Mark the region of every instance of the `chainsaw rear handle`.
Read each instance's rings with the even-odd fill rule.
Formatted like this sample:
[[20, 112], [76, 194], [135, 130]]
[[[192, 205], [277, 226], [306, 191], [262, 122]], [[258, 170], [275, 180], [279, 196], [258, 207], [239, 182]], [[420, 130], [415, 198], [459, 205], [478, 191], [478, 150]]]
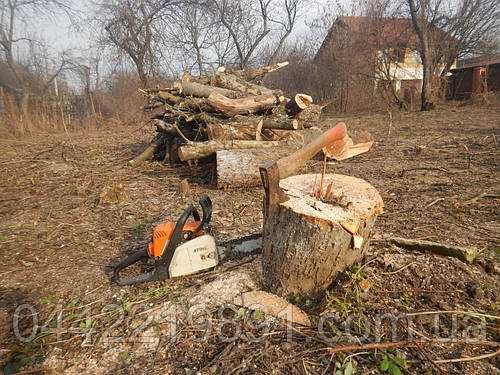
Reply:
[[199, 201], [203, 212], [203, 216], [201, 220], [199, 214], [194, 206], [190, 205], [186, 208], [177, 221], [171, 239], [166, 242], [166, 246], [160, 259], [155, 262], [153, 271], [135, 276], [121, 278], [118, 272], [142, 259], [147, 258], [148, 254], [147, 250], [142, 250], [135, 253], [126, 258], [115, 266], [111, 280], [120, 286], [131, 285], [148, 282], [163, 280], [169, 278], [169, 272], [168, 270], [176, 249], [183, 240], [188, 240], [191, 235], [182, 231], [188, 219], [193, 216], [194, 221], [200, 221], [200, 223], [196, 232], [207, 227], [211, 219], [212, 211], [212, 202], [208, 196], [203, 196]]

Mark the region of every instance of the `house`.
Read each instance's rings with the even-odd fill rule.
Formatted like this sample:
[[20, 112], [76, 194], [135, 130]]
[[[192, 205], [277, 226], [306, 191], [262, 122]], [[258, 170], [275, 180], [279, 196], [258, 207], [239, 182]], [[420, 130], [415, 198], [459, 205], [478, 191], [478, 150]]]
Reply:
[[456, 100], [467, 99], [475, 94], [479, 94], [491, 91], [496, 92], [500, 92], [500, 54], [495, 55], [488, 55], [462, 60], [459, 62], [455, 68], [451, 70], [451, 76], [449, 81], [447, 98]]
[[[349, 82], [346, 86], [349, 92], [342, 92], [337, 99], [344, 101], [342, 110], [349, 110], [356, 109], [356, 101], [363, 103], [368, 100], [367, 89], [373, 95], [373, 91], [379, 87], [387, 87], [394, 97], [399, 100], [403, 98], [408, 102], [416, 101], [422, 87], [423, 67], [418, 49], [419, 45], [418, 38], [414, 30], [411, 19], [403, 18], [340, 17], [333, 24], [315, 57], [316, 62], [325, 65], [336, 65], [336, 79]], [[442, 30], [437, 30], [435, 35], [442, 36]]]

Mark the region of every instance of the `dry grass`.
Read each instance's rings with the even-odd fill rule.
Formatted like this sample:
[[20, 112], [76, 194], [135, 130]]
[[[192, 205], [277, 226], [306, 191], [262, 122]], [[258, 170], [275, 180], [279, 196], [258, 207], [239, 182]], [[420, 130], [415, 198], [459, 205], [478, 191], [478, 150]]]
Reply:
[[[176, 218], [186, 204], [202, 194], [209, 194], [214, 202], [214, 225], [217, 237], [223, 239], [259, 231], [261, 226], [261, 188], [219, 191], [213, 187], [213, 171], [207, 165], [175, 167], [149, 162], [134, 170], [126, 164], [151, 138], [151, 130], [139, 124], [124, 126], [105, 126], [89, 131], [73, 131], [56, 135], [47, 134], [1, 141], [0, 169], [5, 178], [0, 181], [0, 263], [0, 308], [10, 317], [14, 308], [24, 302], [35, 304], [44, 319], [59, 299], [70, 312], [88, 305], [96, 328], [94, 346], [81, 348], [82, 335], [63, 336], [61, 343], [52, 334], [22, 348], [30, 359], [53, 349], [51, 366], [72, 367], [73, 373], [186, 373], [185, 368], [224, 373], [331, 373], [336, 362], [345, 362], [345, 354], [328, 354], [327, 347], [336, 344], [325, 340], [314, 330], [298, 330], [288, 342], [282, 325], [276, 324], [260, 343], [241, 339], [231, 344], [215, 336], [203, 343], [192, 341], [197, 327], [183, 325], [176, 344], [163, 343], [159, 348], [144, 352], [143, 344], [130, 342], [108, 347], [98, 344], [99, 337], [117, 317], [101, 315], [103, 306], [147, 301], [130, 310], [123, 332], [128, 334], [149, 315], [147, 311], [182, 295], [186, 287], [197, 288], [206, 280], [197, 276], [130, 288], [120, 288], [109, 284], [105, 270], [112, 260], [147, 243], [153, 223], [168, 218]], [[318, 305], [306, 307], [314, 320], [331, 313], [328, 338], [343, 328], [344, 314], [366, 314], [369, 320], [378, 313], [405, 314], [410, 311], [439, 310], [481, 311], [493, 315], [497, 315], [498, 281], [488, 260], [468, 266], [456, 260], [424, 254], [409, 253], [386, 245], [381, 236], [391, 234], [477, 247], [484, 253], [498, 245], [496, 199], [482, 198], [464, 205], [471, 198], [497, 189], [496, 167], [499, 107], [451, 106], [428, 113], [395, 113], [390, 127], [386, 114], [369, 114], [327, 119], [325, 127], [340, 119], [346, 122], [354, 139], [369, 131], [376, 143], [371, 152], [350, 161], [328, 165], [328, 172], [343, 173], [366, 179], [380, 190], [386, 207], [377, 224], [370, 256], [363, 264], [347, 272], [331, 287], [327, 296]], [[419, 374], [437, 370], [430, 360], [484, 354], [488, 348], [463, 344], [401, 349], [396, 353], [408, 359], [408, 373]], [[485, 359], [479, 362], [442, 364], [443, 372], [489, 374], [496, 364], [493, 359]], [[376, 371], [383, 353], [371, 351], [353, 358], [360, 372]], [[177, 192], [180, 180], [188, 177], [192, 196], [180, 197]], [[344, 337], [338, 342], [348, 343], [359, 338], [368, 342], [376, 338], [372, 335], [362, 338], [355, 329], [352, 337]], [[246, 334], [261, 334], [244, 320], [238, 320], [240, 327]], [[9, 348], [21, 349], [5, 330], [1, 342], [9, 343]], [[422, 334], [431, 335], [432, 331], [424, 320], [415, 329]], [[78, 326], [84, 318], [76, 314], [67, 321]], [[497, 339], [493, 328], [486, 338], [492, 342]], [[314, 161], [308, 168], [319, 170], [322, 164]], [[6, 320], [4, 329], [10, 329], [10, 320]], [[451, 322], [447, 320], [443, 327], [449, 330]]]

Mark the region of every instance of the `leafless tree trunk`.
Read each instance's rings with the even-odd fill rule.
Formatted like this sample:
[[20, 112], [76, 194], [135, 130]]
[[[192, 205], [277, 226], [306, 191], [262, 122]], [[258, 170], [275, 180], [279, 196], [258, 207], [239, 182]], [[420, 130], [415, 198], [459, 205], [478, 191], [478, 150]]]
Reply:
[[427, 9], [429, 5], [428, 0], [417, 0], [418, 4], [413, 0], [408, 0], [412, 22], [418, 37], [420, 44], [420, 51], [423, 68], [423, 73], [421, 97], [421, 111], [427, 111], [433, 108], [433, 104], [431, 98], [431, 88], [432, 68], [431, 51], [429, 43], [427, 13]]

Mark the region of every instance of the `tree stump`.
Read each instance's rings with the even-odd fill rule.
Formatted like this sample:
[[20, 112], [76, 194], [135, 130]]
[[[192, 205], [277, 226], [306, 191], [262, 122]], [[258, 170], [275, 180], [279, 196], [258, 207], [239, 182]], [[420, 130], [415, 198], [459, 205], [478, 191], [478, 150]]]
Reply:
[[338, 274], [363, 257], [368, 245], [377, 216], [383, 212], [383, 201], [377, 190], [364, 180], [344, 175], [326, 174], [323, 180], [323, 191], [332, 181], [330, 198], [321, 200], [310, 195], [318, 186], [321, 175], [307, 174], [288, 177], [280, 181], [280, 185], [289, 199], [278, 205], [277, 209], [266, 219], [263, 234], [263, 257], [262, 262], [264, 283], [268, 290], [283, 297], [292, 299], [313, 298], [321, 296]]

